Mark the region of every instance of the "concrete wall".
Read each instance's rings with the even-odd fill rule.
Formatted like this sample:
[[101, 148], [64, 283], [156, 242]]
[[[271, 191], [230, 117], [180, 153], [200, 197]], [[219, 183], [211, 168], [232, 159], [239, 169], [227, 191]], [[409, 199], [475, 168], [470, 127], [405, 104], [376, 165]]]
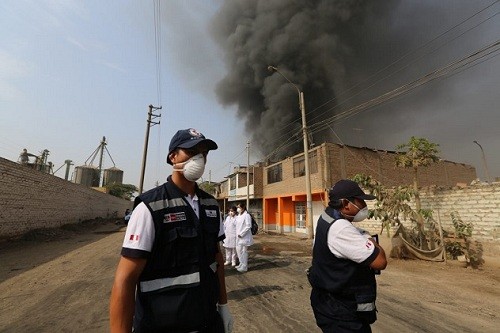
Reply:
[[75, 184], [55, 176], [37, 171], [5, 159], [0, 158], [0, 238], [5, 238], [15, 236], [37, 228], [56, 227], [70, 223], [77, 223], [81, 221], [100, 217], [104, 218], [109, 217], [115, 212], [122, 218], [125, 208], [132, 208], [132, 202], [99, 192], [79, 184]]
[[[473, 238], [480, 241], [483, 245], [485, 252], [490, 255], [495, 254], [500, 254], [500, 183], [495, 183], [491, 184], [482, 184], [472, 185], [461, 188], [457, 187], [449, 188], [430, 187], [422, 190], [421, 194], [422, 208], [434, 209], [434, 218], [437, 222], [440, 219], [443, 229], [452, 232], [454, 231], [450, 213], [454, 211], [458, 212], [461, 218], [465, 222], [472, 222], [474, 226], [473, 234]], [[380, 233], [381, 221], [366, 220], [356, 225], [373, 233]]]

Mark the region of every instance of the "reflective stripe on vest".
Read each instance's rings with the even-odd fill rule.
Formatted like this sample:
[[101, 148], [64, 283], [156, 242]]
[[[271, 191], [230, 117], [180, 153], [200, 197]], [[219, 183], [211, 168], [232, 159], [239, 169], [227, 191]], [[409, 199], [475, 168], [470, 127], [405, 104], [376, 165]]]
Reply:
[[371, 311], [375, 310], [375, 302], [370, 302], [372, 303], [363, 303], [357, 304], [357, 311]]
[[321, 215], [321, 218], [326, 222], [330, 224], [334, 222], [336, 220], [333, 218], [324, 211]]
[[183, 285], [187, 285], [200, 282], [200, 276], [199, 272], [195, 272], [190, 274], [182, 275], [175, 277], [164, 278], [140, 282], [141, 292], [148, 292], [157, 290], [169, 287], [173, 287]]
[[213, 198], [200, 198], [200, 204], [206, 206], [218, 206], [218, 202]]
[[210, 266], [210, 267], [214, 273], [215, 272], [217, 271], [217, 262], [213, 262]]
[[185, 206], [187, 205], [185, 201], [183, 199], [179, 198], [173, 198], [175, 199], [165, 200], [161, 200], [149, 203], [150, 208], [154, 211], [156, 211], [171, 207]]
[[[141, 292], [148, 292], [165, 288], [169, 287], [173, 287], [181, 285], [186, 285], [200, 282], [200, 275], [198, 271], [194, 273], [188, 274], [172, 278], [165, 278], [152, 280], [148, 281], [144, 281], [140, 282]], [[217, 272], [217, 262], [213, 262], [210, 266], [213, 272]]]

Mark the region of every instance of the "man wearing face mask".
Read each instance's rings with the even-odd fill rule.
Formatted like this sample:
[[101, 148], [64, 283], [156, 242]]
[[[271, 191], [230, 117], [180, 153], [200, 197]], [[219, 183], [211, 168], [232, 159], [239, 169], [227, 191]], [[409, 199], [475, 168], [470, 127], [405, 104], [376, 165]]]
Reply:
[[218, 243], [224, 239], [223, 225], [219, 207], [215, 199], [197, 186], [196, 181], [203, 175], [208, 151], [217, 149], [217, 144], [194, 129], [178, 130], [170, 141], [167, 163], [173, 165], [173, 172], [164, 184], [140, 195], [135, 199], [133, 212], [129, 221], [112, 290], [110, 304], [110, 318], [111, 332], [134, 332], [138, 333], [151, 332], [175, 332], [228, 333], [232, 331], [233, 320], [228, 308], [222, 255]]
[[376, 197], [364, 193], [356, 182], [349, 180], [340, 180], [329, 191], [329, 204], [318, 220], [313, 251], [312, 265], [309, 270], [308, 277], [312, 286], [311, 303], [317, 324], [324, 332], [371, 332], [370, 324], [376, 321], [376, 309], [375, 305], [376, 291], [375, 271], [385, 269], [387, 264], [385, 252], [369, 234], [355, 227], [352, 223], [364, 220], [369, 213], [364, 200], [372, 200]]

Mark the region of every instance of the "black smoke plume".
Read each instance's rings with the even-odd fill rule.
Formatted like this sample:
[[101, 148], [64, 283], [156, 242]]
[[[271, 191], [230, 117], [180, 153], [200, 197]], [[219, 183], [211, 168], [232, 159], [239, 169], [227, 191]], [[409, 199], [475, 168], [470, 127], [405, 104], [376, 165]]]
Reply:
[[[375, 1], [351, 0], [226, 0], [213, 20], [211, 29], [216, 41], [224, 51], [227, 74], [217, 85], [216, 92], [221, 105], [237, 105], [238, 117], [246, 121], [246, 130], [251, 133], [253, 142], [267, 157], [281, 157], [302, 151], [301, 132], [301, 119], [296, 89], [277, 73], [267, 71], [268, 64], [275, 66], [304, 92], [306, 105], [308, 128], [314, 128], [314, 124], [397, 87], [426, 73], [436, 67], [440, 58], [436, 56], [427, 57], [426, 62], [406, 67], [404, 71], [383, 81], [379, 80], [387, 73], [381, 74], [377, 72], [425, 42], [473, 11], [470, 3], [449, 1], [402, 2], [398, 0]], [[396, 123], [400, 129], [412, 127], [410, 118], [385, 109], [384, 117], [377, 119], [378, 123]], [[319, 144], [325, 141], [336, 141], [330, 129], [310, 130], [314, 143]], [[343, 135], [355, 135], [356, 124], [361, 124], [366, 135], [377, 131], [370, 127], [370, 122], [365, 118], [349, 124]], [[377, 138], [370, 140], [371, 147], [376, 148]], [[431, 91], [428, 96], [437, 95], [438, 91]], [[336, 124], [341, 133], [343, 124]], [[391, 148], [405, 140], [393, 143]], [[357, 145], [356, 139], [350, 143]], [[397, 71], [397, 65], [392, 71]]]
[[[217, 41], [224, 50], [228, 74], [217, 84], [216, 93], [222, 105], [237, 104], [238, 116], [246, 120], [246, 128], [252, 135], [253, 140], [266, 156], [278, 149], [276, 156], [292, 153], [301, 149], [301, 120], [297, 90], [278, 74], [269, 72], [268, 65], [275, 66], [304, 92], [305, 97], [308, 125], [332, 116], [333, 110], [325, 110], [342, 101], [341, 94], [366, 74], [368, 69], [375, 63], [384, 63], [383, 55], [378, 51], [387, 47], [391, 18], [398, 1], [317, 1], [267, 0], [263, 1], [231, 0], [225, 2], [213, 21], [212, 30]], [[329, 131], [312, 134], [314, 142], [321, 143]], [[279, 149], [290, 138], [294, 145]], [[319, 109], [322, 103], [336, 99]]]

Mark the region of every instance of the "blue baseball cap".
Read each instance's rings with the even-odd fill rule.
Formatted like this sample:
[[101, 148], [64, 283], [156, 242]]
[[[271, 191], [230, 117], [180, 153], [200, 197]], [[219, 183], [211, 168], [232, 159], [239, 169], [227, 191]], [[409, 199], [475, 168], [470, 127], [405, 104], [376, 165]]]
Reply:
[[337, 200], [351, 198], [358, 198], [364, 200], [372, 200], [376, 198], [374, 195], [364, 193], [357, 183], [351, 180], [344, 179], [337, 182], [329, 191], [329, 196], [330, 200]]
[[204, 135], [193, 128], [188, 129], [180, 130], [172, 137], [169, 147], [169, 151], [167, 157], [167, 163], [173, 165], [168, 156], [176, 149], [179, 148], [183, 148], [187, 149], [192, 148], [198, 144], [205, 143], [208, 150], [216, 150], [218, 147], [216, 143], [212, 140], [206, 138]]

